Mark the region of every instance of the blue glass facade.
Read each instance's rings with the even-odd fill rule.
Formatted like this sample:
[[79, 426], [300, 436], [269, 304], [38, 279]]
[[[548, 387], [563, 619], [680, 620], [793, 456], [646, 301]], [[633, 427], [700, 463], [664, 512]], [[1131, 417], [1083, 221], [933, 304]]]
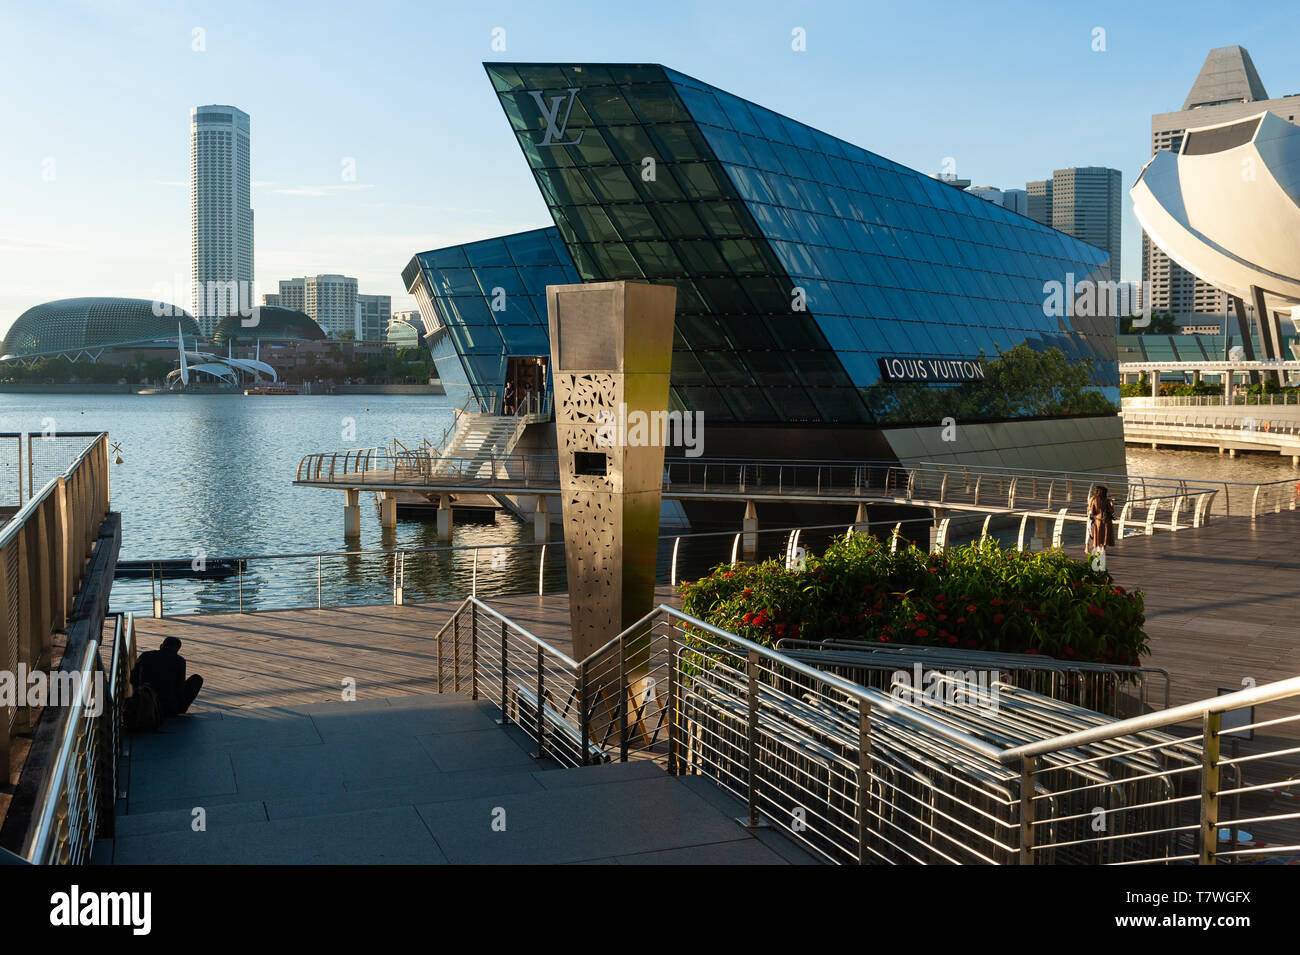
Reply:
[[[1048, 315], [1044, 282], [1108, 278], [1105, 252], [843, 141], [659, 65], [491, 64], [485, 66], [553, 218], [578, 280], [629, 279], [673, 283], [679, 292], [672, 384], [674, 406], [704, 412], [712, 421], [871, 424], [922, 423], [957, 413], [966, 421], [1112, 413], [1118, 401], [1114, 321]], [[988, 373], [984, 382], [918, 385], [882, 381], [881, 358], [972, 359], [984, 356]], [[1039, 379], [1018, 394], [1013, 384], [1028, 377]]]
[[441, 380], [455, 400], [463, 389], [481, 398], [500, 397], [509, 359], [550, 355], [544, 288], [551, 284], [573, 284], [581, 281], [555, 228], [546, 228], [417, 254], [403, 273], [408, 290], [416, 296], [426, 317], [431, 312], [446, 333], [437, 337], [431, 347]]

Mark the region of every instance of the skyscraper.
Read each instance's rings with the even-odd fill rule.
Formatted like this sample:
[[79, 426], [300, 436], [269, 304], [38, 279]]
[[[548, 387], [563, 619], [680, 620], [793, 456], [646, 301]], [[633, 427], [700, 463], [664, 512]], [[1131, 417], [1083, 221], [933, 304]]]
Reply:
[[1050, 179], [1027, 183], [1027, 213], [1032, 219], [1109, 252], [1112, 277], [1118, 277], [1120, 269], [1121, 235], [1121, 175], [1119, 170], [1093, 166], [1056, 169]]
[[[1300, 115], [1300, 96], [1292, 95], [1275, 99], [1269, 98], [1248, 52], [1240, 46], [1226, 46], [1210, 51], [1180, 111], [1153, 114], [1151, 122], [1151, 154], [1162, 150], [1179, 151], [1185, 130], [1241, 119], [1267, 110], [1294, 124]], [[1142, 278], [1150, 282], [1152, 309], [1183, 316], [1227, 314], [1227, 294], [1182, 269], [1143, 234]]]
[[331, 337], [337, 338], [345, 332], [356, 331], [358, 298], [356, 278], [335, 274], [323, 274], [279, 281], [278, 301], [282, 306], [303, 311], [316, 321]]
[[356, 294], [355, 340], [360, 341], [384, 341], [391, 318], [391, 296], [372, 294]]
[[248, 114], [232, 106], [212, 105], [191, 108], [190, 171], [192, 255], [192, 311], [205, 335], [211, 335], [222, 317], [253, 308], [254, 250], [254, 220], [251, 205], [250, 120]]

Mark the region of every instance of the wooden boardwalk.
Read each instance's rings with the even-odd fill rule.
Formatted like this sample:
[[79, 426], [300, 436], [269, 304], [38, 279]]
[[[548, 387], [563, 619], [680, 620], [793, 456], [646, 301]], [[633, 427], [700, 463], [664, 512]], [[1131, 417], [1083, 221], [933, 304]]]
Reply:
[[[239, 614], [184, 615], [165, 618], [136, 617], [136, 632], [140, 650], [155, 649], [167, 635], [179, 637], [190, 673], [202, 674], [205, 685], [194, 709], [232, 709], [339, 701], [344, 679], [355, 679], [357, 699], [379, 699], [436, 692], [437, 652], [434, 637], [462, 600], [427, 603], [274, 611]], [[572, 651], [567, 594], [491, 597], [490, 605], [562, 653]], [[657, 590], [657, 601], [675, 603], [672, 588], [665, 586]]]
[[[1203, 528], [1129, 538], [1111, 550], [1108, 567], [1120, 585], [1144, 591], [1152, 653], [1144, 662], [1169, 670], [1174, 704], [1214, 696], [1219, 688], [1240, 688], [1247, 678], [1258, 684], [1300, 675], [1300, 511], [1287, 511], [1258, 519], [1216, 518]], [[355, 678], [358, 699], [432, 692], [438, 659], [432, 639], [460, 601], [447, 602], [389, 605], [135, 619], [141, 649], [152, 649], [167, 635], [179, 636], [191, 671], [203, 674], [206, 684], [199, 701], [203, 707], [235, 708], [338, 700], [343, 678]], [[489, 604], [562, 652], [570, 649], [567, 594], [490, 597]], [[662, 585], [656, 594], [659, 602], [675, 603], [672, 587]]]
[[1173, 705], [1216, 695], [1218, 688], [1240, 689], [1247, 678], [1261, 684], [1300, 675], [1300, 510], [1266, 515], [1253, 522], [1244, 518], [1217, 518], [1200, 528], [1127, 539], [1110, 550], [1107, 567], [1121, 586], [1143, 589], [1152, 654], [1144, 662], [1166, 668], [1171, 673]]

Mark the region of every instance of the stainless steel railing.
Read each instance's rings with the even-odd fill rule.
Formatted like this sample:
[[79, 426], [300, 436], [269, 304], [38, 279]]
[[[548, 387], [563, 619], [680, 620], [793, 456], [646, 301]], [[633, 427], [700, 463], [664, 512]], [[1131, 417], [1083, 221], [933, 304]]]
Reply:
[[[564, 545], [562, 541], [443, 546], [381, 550], [357, 550], [205, 557], [208, 568], [224, 568], [221, 576], [179, 575], [168, 566], [193, 563], [189, 558], [162, 558], [148, 563], [148, 599], [119, 576], [114, 597], [116, 605], [158, 617], [190, 612], [236, 612], [410, 602], [535, 592], [539, 596], [565, 589]], [[914, 542], [941, 550], [960, 540], [988, 535], [995, 514], [965, 513], [934, 521], [931, 517], [742, 530], [711, 531], [660, 535], [656, 583], [676, 586], [682, 578], [722, 564], [757, 557], [790, 557], [795, 551], [842, 533], [872, 533], [889, 540], [894, 548]], [[1081, 507], [1072, 512], [1044, 515], [1050, 529], [1037, 546], [1082, 549], [1086, 517]], [[1014, 545], [1023, 551], [1032, 543], [1026, 520]]]
[[[111, 646], [103, 647], [97, 638], [89, 641], [77, 669], [80, 691], [63, 714], [56, 755], [39, 791], [22, 855], [31, 864], [84, 864], [89, 862], [96, 838], [112, 833], [114, 805], [119, 787], [118, 762], [123, 750], [123, 708], [136, 653], [132, 616], [116, 614]], [[101, 652], [109, 650], [107, 672], [102, 667]]]
[[[888, 689], [864, 687], [662, 605], [580, 662], [550, 646], [472, 596], [438, 633], [439, 687], [489, 699], [538, 744], [538, 753], [570, 766], [641, 757], [659, 759], [670, 773], [703, 774], [745, 803], [748, 825], [770, 824], [827, 861], [866, 863], [1110, 863], [1245, 860], [1300, 851], [1292, 805], [1220, 813], [1225, 801], [1300, 792], [1293, 737], [1269, 738], [1245, 756], [1222, 757], [1223, 738], [1299, 722], [1300, 678], [1121, 721], [995, 678], [996, 706], [980, 700], [968, 679], [936, 671], [936, 697], [899, 678]], [[1249, 717], [1226, 729], [1222, 716], [1267, 703], [1284, 704], [1288, 712], [1268, 719]], [[1245, 826], [1266, 832], [1272, 843], [1235, 848]], [[1204, 724], [1201, 734], [1179, 735], [1179, 724], [1192, 720]], [[1224, 788], [1224, 772], [1236, 773], [1236, 786]]]
[[[101, 525], [109, 511], [108, 442], [106, 433], [68, 433], [46, 439], [38, 435], [26, 434], [27, 455], [24, 463], [22, 435], [0, 435], [0, 439], [15, 439], [18, 452], [16, 475], [20, 506], [0, 528], [0, 672], [16, 673], [20, 666], [38, 670], [50, 660], [54, 632], [65, 628]], [[27, 709], [5, 703], [0, 704], [0, 770], [8, 772], [11, 735], [27, 728], [33, 716]], [[46, 483], [36, 487], [38, 477]], [[22, 488], [26, 476], [25, 498]]]

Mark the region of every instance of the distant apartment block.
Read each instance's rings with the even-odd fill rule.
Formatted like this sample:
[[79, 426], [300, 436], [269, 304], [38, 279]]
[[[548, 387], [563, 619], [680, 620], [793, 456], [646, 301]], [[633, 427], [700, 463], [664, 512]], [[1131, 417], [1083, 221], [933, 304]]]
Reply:
[[232, 106], [208, 105], [191, 108], [190, 127], [190, 185], [192, 312], [205, 336], [211, 335], [222, 318], [253, 306], [254, 254], [254, 225], [251, 204], [250, 115]]
[[1026, 183], [1027, 215], [1034, 220], [1109, 252], [1112, 276], [1119, 274], [1121, 260], [1122, 184], [1120, 170], [1094, 166], [1055, 169], [1051, 179]]
[[391, 317], [391, 296], [383, 295], [357, 294], [356, 299], [356, 306], [354, 326], [354, 336], [357, 341], [385, 341]]
[[[1270, 99], [1247, 50], [1239, 46], [1228, 46], [1210, 50], [1181, 110], [1151, 115], [1151, 150], [1153, 155], [1160, 150], [1180, 151], [1185, 130], [1222, 123], [1255, 115], [1266, 110], [1293, 124], [1300, 118], [1300, 94]], [[1225, 315], [1229, 306], [1226, 294], [1183, 269], [1151, 243], [1144, 233], [1142, 251], [1142, 278], [1151, 283], [1152, 309], [1180, 316]]]
[[345, 332], [356, 332], [358, 316], [358, 303], [357, 282], [355, 278], [334, 274], [323, 274], [279, 281], [278, 305], [304, 312], [317, 322], [331, 338], [338, 338]]
[[1027, 191], [1022, 189], [1010, 189], [1004, 190], [993, 187], [983, 186], [979, 187], [970, 187], [966, 191], [1022, 215], [1027, 215]]

